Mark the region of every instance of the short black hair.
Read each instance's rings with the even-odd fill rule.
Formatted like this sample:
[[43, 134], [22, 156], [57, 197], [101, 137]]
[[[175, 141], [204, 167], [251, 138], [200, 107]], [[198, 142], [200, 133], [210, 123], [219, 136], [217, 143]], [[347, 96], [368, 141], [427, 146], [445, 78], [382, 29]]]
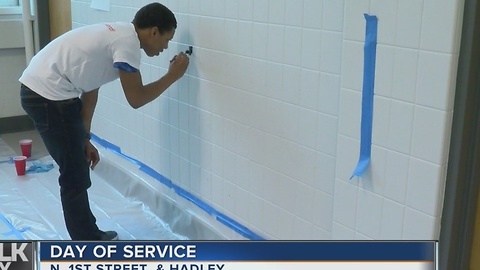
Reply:
[[172, 11], [165, 6], [157, 2], [155, 2], [147, 5], [138, 10], [132, 22], [136, 28], [143, 29], [157, 27], [161, 34], [165, 33], [177, 28], [177, 22], [175, 17]]

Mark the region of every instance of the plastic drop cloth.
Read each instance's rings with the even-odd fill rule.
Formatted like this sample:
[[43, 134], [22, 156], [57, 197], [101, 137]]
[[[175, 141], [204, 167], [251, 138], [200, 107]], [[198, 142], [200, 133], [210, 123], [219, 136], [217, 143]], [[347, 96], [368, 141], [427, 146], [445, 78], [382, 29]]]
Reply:
[[[92, 186], [89, 190], [89, 196], [92, 210], [96, 217], [99, 228], [105, 230], [114, 230], [118, 232], [120, 240], [219, 240], [223, 239], [244, 240], [242, 236], [219, 222], [185, 199], [181, 197], [155, 179], [141, 172], [136, 165], [105, 149], [98, 147], [101, 155], [101, 161], [91, 174]], [[14, 164], [8, 161], [9, 155], [13, 154], [0, 140], [0, 239], [14, 240], [19, 239], [44, 240], [66, 240], [70, 239], [64, 224], [59, 194], [58, 177], [58, 168], [54, 161], [48, 156], [36, 161], [46, 164], [53, 163], [55, 168], [47, 172], [30, 174], [17, 177]], [[33, 161], [27, 161], [27, 169]]]

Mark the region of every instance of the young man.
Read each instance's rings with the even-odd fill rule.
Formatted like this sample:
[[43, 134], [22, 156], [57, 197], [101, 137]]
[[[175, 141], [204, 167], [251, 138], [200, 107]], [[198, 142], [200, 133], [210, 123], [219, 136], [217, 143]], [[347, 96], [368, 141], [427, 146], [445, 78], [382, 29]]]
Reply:
[[22, 106], [34, 123], [51, 155], [58, 165], [60, 173], [59, 180], [61, 200], [66, 226], [72, 240], [114, 240], [118, 238], [117, 233], [113, 231], [102, 232], [96, 225], [96, 219], [90, 209], [87, 190], [91, 185], [89, 168], [93, 169], [99, 161], [98, 151], [90, 142], [90, 128], [100, 86], [119, 78], [128, 103], [134, 108], [138, 108], [157, 98], [172, 84], [184, 75], [189, 63], [189, 58], [182, 52], [172, 59], [167, 73], [158, 80], [147, 85], [143, 85], [139, 68], [142, 48], [149, 57], [156, 56], [168, 47], [168, 43], [174, 36], [177, 24], [174, 14], [166, 7], [159, 3], [152, 3], [141, 8], [136, 14], [132, 23], [105, 23], [86, 26], [69, 31], [51, 42], [35, 55], [19, 80], [21, 84], [21, 100]]

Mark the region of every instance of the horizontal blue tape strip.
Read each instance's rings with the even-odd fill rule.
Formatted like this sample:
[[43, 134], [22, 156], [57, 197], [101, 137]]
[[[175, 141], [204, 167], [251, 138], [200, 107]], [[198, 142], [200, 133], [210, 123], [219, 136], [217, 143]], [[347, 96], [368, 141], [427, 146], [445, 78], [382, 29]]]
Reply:
[[360, 152], [358, 163], [350, 179], [363, 176], [370, 163], [371, 157], [372, 132], [373, 128], [373, 113], [374, 93], [375, 71], [376, 56], [377, 34], [378, 18], [375, 16], [371, 16], [367, 14], [364, 14], [366, 21], [366, 29], [364, 51], [364, 72], [363, 79], [362, 102], [361, 127]]
[[210, 206], [194, 195], [187, 191], [175, 185], [173, 188], [177, 194], [190, 201], [207, 213], [211, 215], [215, 215], [219, 212], [216, 211]]
[[231, 227], [235, 227], [235, 231], [239, 232], [243, 236], [251, 240], [263, 240], [265, 239], [256, 234], [244, 226], [234, 220], [223, 214], [217, 212], [217, 213], [216, 217], [218, 221], [226, 225]]
[[140, 167], [140, 171], [141, 171], [154, 178], [160, 182], [165, 185], [169, 188], [172, 188], [173, 186], [172, 182], [162, 175], [150, 167], [144, 164]]
[[239, 223], [219, 212], [209, 205], [189, 192], [176, 185], [170, 180], [147, 165], [137, 160], [122, 153], [121, 148], [103, 139], [92, 133], [91, 135], [91, 139], [104, 148], [122, 157], [130, 162], [139, 166], [139, 170], [145, 173], [168, 187], [173, 189], [178, 195], [193, 203], [208, 214], [216, 216], [221, 223], [235, 231], [241, 235], [251, 240], [264, 240], [264, 239]]

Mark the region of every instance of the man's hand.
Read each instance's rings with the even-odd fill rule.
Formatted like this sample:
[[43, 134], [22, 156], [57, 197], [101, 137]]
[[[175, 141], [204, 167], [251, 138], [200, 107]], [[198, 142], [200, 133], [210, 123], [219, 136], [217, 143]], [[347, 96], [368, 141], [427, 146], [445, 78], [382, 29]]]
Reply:
[[85, 153], [87, 161], [91, 169], [93, 170], [100, 160], [99, 154], [97, 149], [92, 145], [90, 141], [86, 141], [85, 146]]
[[189, 57], [184, 53], [182, 52], [177, 55], [173, 57], [173, 58], [170, 62], [169, 71], [168, 69], [167, 75], [169, 75], [173, 77], [175, 81], [179, 79], [183, 76], [187, 69], [189, 64]]

